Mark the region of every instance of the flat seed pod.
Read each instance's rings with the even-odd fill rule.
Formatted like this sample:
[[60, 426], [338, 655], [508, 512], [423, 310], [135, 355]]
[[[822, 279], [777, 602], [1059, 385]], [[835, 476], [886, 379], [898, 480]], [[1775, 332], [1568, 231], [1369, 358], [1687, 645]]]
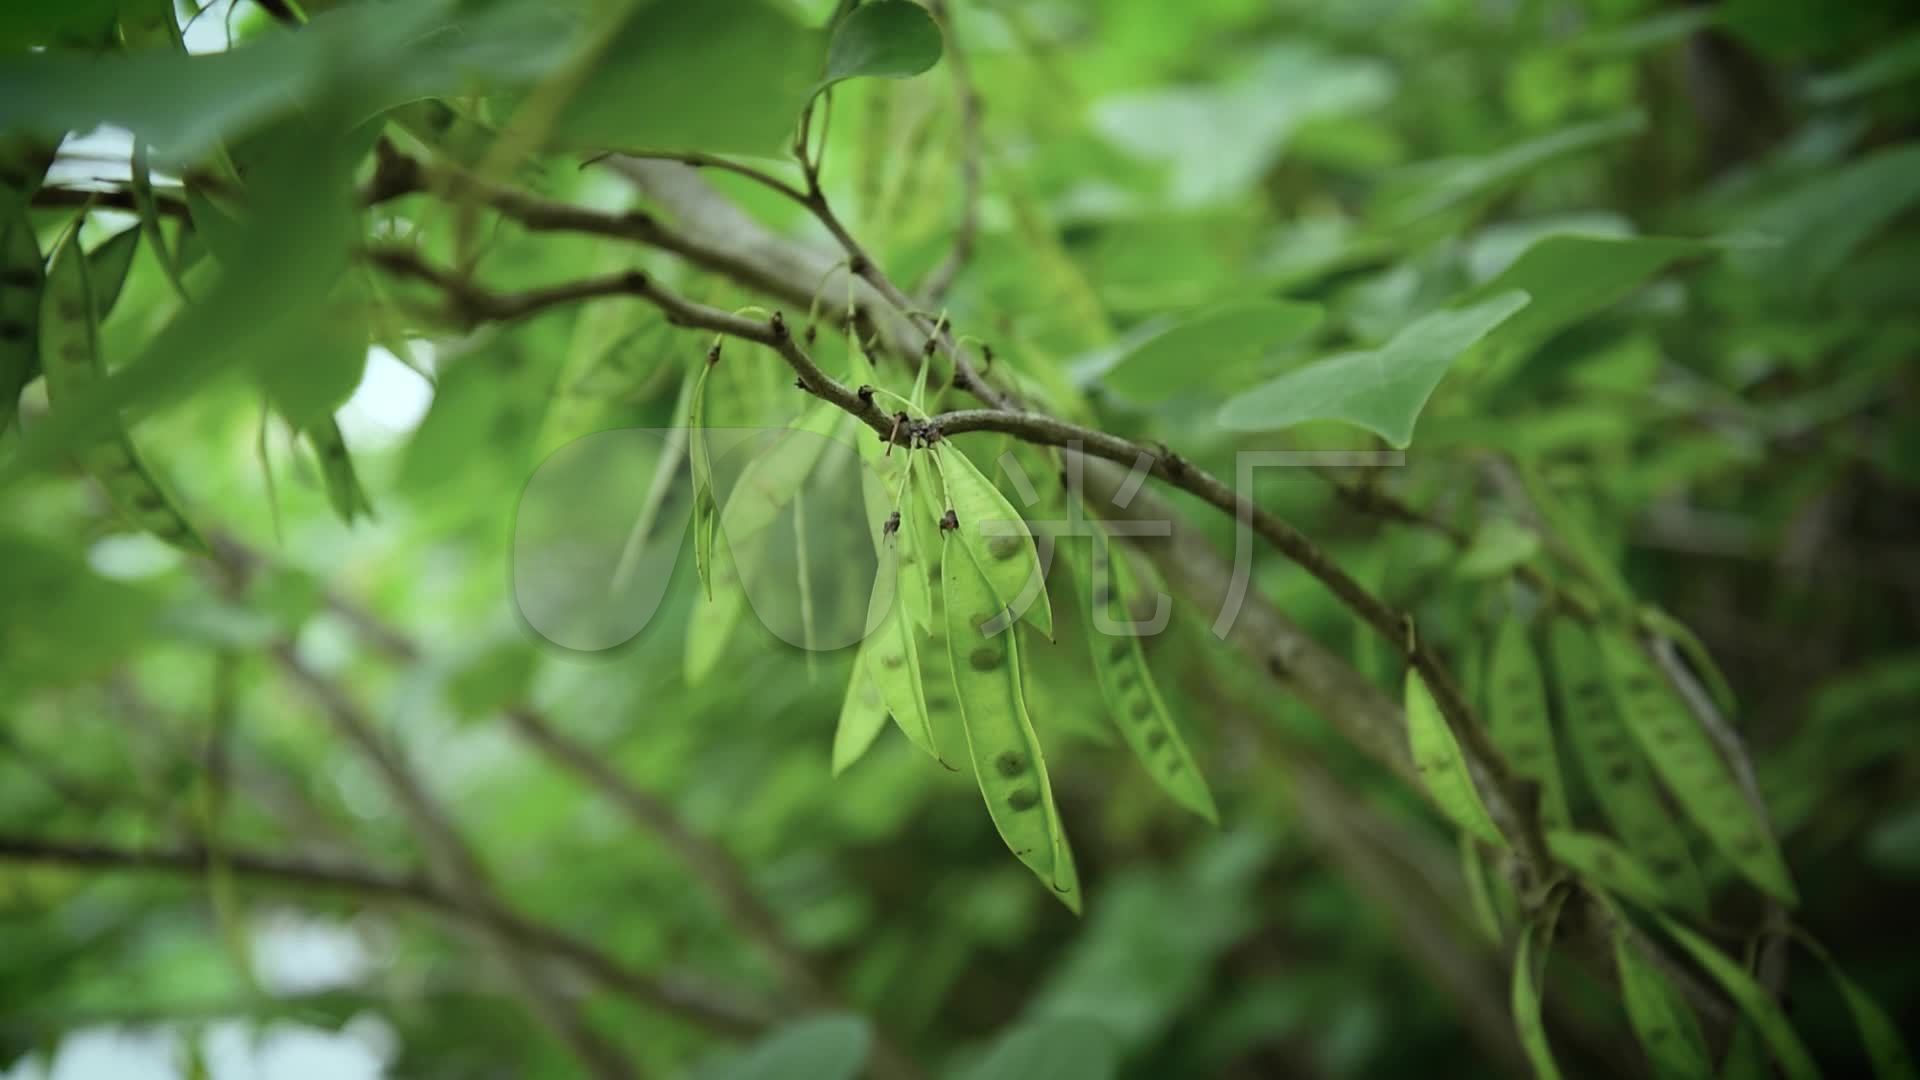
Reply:
[[39, 319], [44, 276], [41, 257], [32, 224], [22, 207], [0, 218], [0, 434], [16, 420], [20, 392], [39, 372]]
[[992, 820], [1009, 848], [1077, 914], [1081, 907], [1080, 889], [1065, 831], [1056, 807], [1041, 747], [1022, 698], [1019, 642], [1010, 625], [991, 637], [982, 629], [1004, 619], [1004, 604], [963, 545], [951, 545], [942, 554], [942, 584], [948, 655], [971, 760]]
[[1656, 916], [1663, 930], [1692, 957], [1699, 966], [1720, 985], [1754, 1025], [1771, 1054], [1789, 1080], [1816, 1080], [1820, 1075], [1818, 1067], [1773, 997], [1743, 968], [1709, 942], [1677, 922], [1664, 916]]
[[[1177, 803], [1217, 826], [1219, 816], [1209, 789], [1157, 689], [1138, 636], [1129, 633], [1109, 634], [1098, 632], [1098, 620], [1089, 617], [1087, 635], [1094, 671], [1113, 723], [1153, 780]], [[1124, 623], [1132, 620], [1128, 604], [1138, 588], [1124, 557], [1110, 557], [1110, 545], [1103, 536], [1095, 536], [1089, 612], [1100, 611]]]
[[1416, 670], [1409, 669], [1405, 677], [1404, 702], [1412, 755], [1415, 766], [1435, 804], [1450, 820], [1476, 838], [1491, 845], [1504, 848], [1506, 843], [1491, 819], [1470, 777], [1467, 765], [1453, 734], [1424, 680]]
[[1655, 1075], [1662, 1080], [1701, 1080], [1714, 1074], [1697, 1020], [1676, 989], [1635, 946], [1625, 925], [1616, 924], [1613, 935], [1613, 951], [1624, 1004], [1632, 1027]]
[[1609, 633], [1600, 638], [1612, 689], [1628, 727], [1680, 806], [1742, 874], [1768, 894], [1790, 905], [1797, 900], [1790, 874], [1765, 822], [1759, 821], [1724, 760], [1685, 702], [1676, 694], [1656, 666], [1628, 636]]
[[713, 488], [713, 470], [706, 438], [706, 392], [710, 374], [718, 356], [717, 347], [693, 378], [689, 410], [688, 455], [693, 491], [692, 519], [694, 531], [694, 549], [697, 573], [709, 600], [713, 599], [712, 579], [713, 543], [718, 521], [718, 507]]
[[1488, 703], [1489, 733], [1515, 775], [1539, 785], [1541, 820], [1549, 827], [1564, 827], [1571, 821], [1549, 714], [1545, 683], [1524, 622], [1510, 616], [1498, 630], [1491, 656], [1485, 698]]
[[865, 660], [866, 647], [864, 642], [857, 653], [836, 728], [832, 748], [832, 774], [837, 777], [866, 753], [889, 721], [889, 714], [879, 690], [867, 670]]
[[963, 453], [943, 441], [934, 447], [958, 523], [958, 531], [966, 549], [984, 573], [993, 590], [1019, 618], [1029, 621], [1047, 637], [1053, 637], [1051, 610], [1036, 546], [1025, 520]]
[[738, 545], [723, 543], [715, 549], [712, 571], [714, 588], [706, 605], [695, 604], [686, 633], [686, 650], [683, 660], [683, 674], [688, 685], [698, 685], [717, 665], [748, 603], [743, 582], [735, 560], [744, 559], [751, 565], [758, 561], [765, 533], [738, 541]]
[[1544, 922], [1530, 922], [1522, 931], [1515, 951], [1511, 990], [1511, 1005], [1521, 1046], [1538, 1080], [1557, 1080], [1562, 1075], [1553, 1056], [1544, 1023], [1541, 993], [1541, 980], [1546, 966], [1548, 947], [1551, 940], [1557, 905]]
[[[39, 351], [44, 363], [48, 399], [51, 406], [85, 396], [104, 376], [104, 366], [98, 352], [97, 329], [87, 263], [71, 233], [54, 253], [47, 274], [39, 318]], [[81, 465], [98, 480], [122, 516], [137, 527], [186, 551], [205, 552], [205, 543], [147, 468], [124, 431], [116, 430], [78, 452]]]
[[1631, 854], [1608, 837], [1600, 834], [1567, 829], [1548, 829], [1545, 835], [1547, 846], [1554, 860], [1577, 872], [1590, 884], [1599, 886], [1648, 907], [1669, 907], [1674, 904], [1662, 883]]
[[1703, 913], [1707, 905], [1706, 891], [1683, 834], [1663, 803], [1653, 776], [1623, 724], [1595, 644], [1585, 629], [1564, 615], [1551, 621], [1549, 637], [1558, 702], [1569, 741], [1581, 762], [1601, 808], [1619, 838], [1661, 884], [1670, 901], [1689, 913]]
[[916, 745], [942, 764], [946, 763], [930, 724], [922, 679], [922, 671], [915, 631], [904, 614], [903, 605], [893, 601], [894, 580], [900, 575], [895, 558], [883, 550], [869, 607], [868, 626], [872, 628], [862, 644], [861, 655], [869, 674], [901, 731]]

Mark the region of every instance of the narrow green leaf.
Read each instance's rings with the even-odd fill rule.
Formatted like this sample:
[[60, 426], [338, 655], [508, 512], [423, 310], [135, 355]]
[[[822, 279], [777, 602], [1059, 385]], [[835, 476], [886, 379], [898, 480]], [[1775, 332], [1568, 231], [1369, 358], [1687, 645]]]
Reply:
[[1468, 294], [1462, 303], [1473, 303], [1518, 291], [1525, 291], [1531, 302], [1489, 335], [1489, 347], [1499, 353], [1538, 345], [1548, 337], [1613, 304], [1678, 260], [1714, 251], [1708, 243], [1684, 238], [1580, 235], [1549, 235], [1530, 246], [1518, 259], [1491, 280]]
[[702, 362], [699, 374], [693, 378], [689, 416], [688, 454], [693, 490], [693, 507], [694, 547], [697, 573], [709, 602], [713, 597], [713, 542], [718, 520], [718, 509], [713, 487], [713, 471], [707, 439], [705, 418], [707, 385], [716, 357]]
[[1765, 822], [1759, 821], [1716, 746], [1687, 706], [1637, 644], [1623, 633], [1606, 633], [1600, 640], [1612, 687], [1627, 726], [1680, 806], [1742, 874], [1769, 894], [1788, 904], [1797, 902], [1790, 872]]
[[1119, 1075], [1120, 1053], [1114, 1036], [1096, 1021], [1082, 1017], [1062, 1016], [1026, 1023], [1003, 1034], [980, 1064], [963, 1075], [965, 1080], [1110, 1080]]
[[1154, 401], [1205, 386], [1208, 373], [1232, 369], [1258, 356], [1261, 350], [1303, 338], [1321, 323], [1325, 310], [1317, 304], [1263, 299], [1222, 305], [1202, 310], [1172, 325], [1117, 356], [1105, 370], [1104, 385], [1135, 400]]
[[1489, 731], [1498, 749], [1511, 766], [1515, 775], [1539, 785], [1541, 820], [1549, 827], [1563, 827], [1571, 822], [1548, 707], [1545, 683], [1524, 622], [1510, 615], [1497, 632], [1489, 666], [1487, 697], [1489, 704]]
[[1455, 567], [1462, 576], [1475, 579], [1496, 577], [1510, 572], [1535, 556], [1542, 547], [1538, 533], [1508, 518], [1495, 517], [1482, 522]]
[[1581, 153], [1633, 137], [1647, 128], [1646, 117], [1637, 111], [1570, 127], [1505, 148], [1489, 155], [1446, 162], [1434, 170], [1438, 175], [1428, 182], [1421, 193], [1406, 204], [1406, 217], [1424, 216], [1497, 191], [1516, 182], [1539, 167], [1566, 156]]
[[1490, 941], [1497, 945], [1505, 941], [1502, 921], [1494, 900], [1495, 883], [1488, 871], [1479, 849], [1479, 845], [1469, 833], [1461, 832], [1457, 836], [1463, 879], [1466, 886], [1470, 907], [1477, 925]]
[[1820, 959], [1840, 990], [1861, 1037], [1861, 1041], [1878, 1080], [1913, 1080], [1918, 1074], [1913, 1059], [1896, 1022], [1867, 991], [1845, 973], [1828, 950], [1810, 937], [1803, 937], [1802, 941]]
[[1642, 953], [1631, 938], [1631, 931], [1623, 924], [1616, 924], [1613, 934], [1613, 950], [1624, 1004], [1633, 1030], [1652, 1067], [1653, 1073], [1660, 1080], [1702, 1080], [1713, 1075], [1707, 1048], [1696, 1018], [1677, 990]]
[[1655, 915], [1664, 931], [1689, 954], [1700, 967], [1717, 982], [1755, 1025], [1761, 1038], [1789, 1080], [1818, 1080], [1820, 1071], [1783, 1012], [1767, 991], [1745, 970], [1713, 945], [1671, 918]]
[[878, 0], [855, 7], [832, 28], [822, 89], [838, 81], [858, 77], [908, 78], [932, 68], [941, 57], [943, 45], [941, 30], [923, 6], [903, 0]]
[[1900, 143], [1833, 168], [1816, 171], [1800, 185], [1751, 212], [1741, 224], [1772, 241], [1769, 245], [1745, 250], [1733, 259], [1738, 266], [1766, 280], [1778, 289], [1802, 296], [1841, 268], [1863, 243], [1920, 201], [1920, 146]]
[[1414, 764], [1436, 805], [1453, 822], [1476, 838], [1495, 847], [1504, 848], [1507, 844], [1488, 814], [1470, 776], [1468, 766], [1453, 733], [1418, 670], [1409, 669], [1405, 677], [1404, 703]]
[[1667, 810], [1647, 764], [1622, 721], [1598, 650], [1589, 633], [1569, 617], [1557, 616], [1550, 623], [1549, 636], [1558, 702], [1569, 739], [1584, 768], [1592, 791], [1616, 833], [1662, 886], [1666, 896], [1685, 911], [1703, 914], [1708, 903], [1705, 888], [1681, 830]]
[[1439, 310], [1413, 322], [1380, 349], [1339, 355], [1293, 370], [1228, 401], [1219, 412], [1219, 425], [1234, 431], [1271, 431], [1315, 420], [1339, 420], [1374, 432], [1399, 449], [1410, 444], [1418, 416], [1453, 361], [1528, 303], [1527, 294], [1511, 291], [1464, 308]]
[[360, 484], [344, 437], [335, 421], [330, 417], [310, 426], [304, 431], [319, 461], [323, 481], [329, 501], [337, 516], [349, 526], [360, 516], [373, 517], [372, 505]]

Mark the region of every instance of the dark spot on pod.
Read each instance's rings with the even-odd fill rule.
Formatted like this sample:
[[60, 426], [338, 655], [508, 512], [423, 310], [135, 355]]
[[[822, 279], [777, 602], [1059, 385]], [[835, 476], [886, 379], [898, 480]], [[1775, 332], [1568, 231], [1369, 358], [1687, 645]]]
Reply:
[[1626, 684], [1629, 691], [1636, 695], [1643, 695], [1652, 693], [1655, 689], [1655, 684], [1649, 677], [1643, 674], [1636, 674], [1629, 677]]
[[1158, 750], [1168, 742], [1168, 736], [1164, 731], [1157, 730], [1147, 733], [1146, 742], [1150, 750]]
[[1663, 878], [1671, 878], [1682, 872], [1682, 865], [1679, 861], [1671, 858], [1660, 858], [1652, 861], [1652, 869]]
[[1177, 775], [1184, 770], [1184, 763], [1176, 757], [1168, 762], [1164, 767], [1168, 776], [1172, 776]]
[[1002, 776], [1010, 779], [1018, 776], [1026, 770], [1026, 763], [1022, 755], [1017, 752], [1009, 750], [999, 753], [994, 759], [994, 765], [997, 772]]
[[931, 583], [938, 583], [940, 579], [940, 566], [936, 563], [930, 563], [928, 567], [928, 581]]
[[1032, 809], [1038, 805], [1040, 801], [1039, 793], [1035, 789], [1026, 787], [1016, 789], [1009, 793], [1006, 799], [1007, 805], [1017, 812], [1024, 812]]
[[968, 658], [970, 666], [977, 671], [991, 671], [997, 669], [1001, 664], [1004, 655], [1001, 650], [989, 645], [983, 645], [973, 649], [970, 653]]
[[1110, 646], [1109, 653], [1110, 659], [1116, 662], [1126, 658], [1130, 651], [1129, 642], [1125, 639], [1118, 639]]
[[1594, 701], [1604, 696], [1604, 690], [1598, 682], [1586, 681], [1576, 685], [1574, 692], [1575, 696], [1584, 701]]
[[887, 653], [880, 656], [881, 664], [889, 670], [896, 670], [902, 667], [906, 661], [904, 655], [899, 653]]
[[134, 493], [130, 496], [130, 500], [137, 509], [144, 511], [156, 511], [164, 509], [165, 504], [158, 494], [150, 490], [142, 490]]
[[942, 694], [930, 694], [925, 697], [925, 703], [930, 710], [943, 710], [949, 708], [953, 705], [952, 699]]
[[1631, 765], [1625, 762], [1619, 762], [1607, 768], [1607, 776], [1610, 782], [1617, 784], [1624, 784], [1631, 775]]
[[1538, 760], [1542, 753], [1542, 748], [1539, 744], [1530, 742], [1516, 744], [1513, 749], [1513, 755], [1518, 759], [1528, 761]]
[[1511, 695], [1527, 695], [1533, 687], [1531, 681], [1522, 676], [1515, 676], [1506, 680], [1505, 687], [1506, 692]]
[[1671, 746], [1680, 743], [1683, 739], [1682, 733], [1672, 727], [1663, 727], [1654, 732], [1654, 740], [1664, 746]]
[[1137, 682], [1137, 675], [1130, 666], [1121, 668], [1114, 677], [1116, 687], [1122, 690], [1131, 689]]
[[1756, 834], [1747, 833], [1742, 835], [1735, 841], [1734, 845], [1738, 851], [1745, 855], [1754, 856], [1762, 854], [1766, 850], [1766, 845]]
[[1616, 868], [1612, 854], [1601, 850], [1594, 855], [1594, 865], [1596, 870], [1603, 874], [1613, 874]]
[[0, 269], [0, 286], [21, 289], [32, 289], [40, 285], [40, 276], [29, 266], [15, 266]]
[[15, 342], [24, 340], [28, 335], [29, 329], [24, 323], [13, 320], [0, 320], [0, 341]]
[[1144, 721], [1149, 718], [1152, 712], [1152, 704], [1144, 697], [1134, 701], [1131, 707], [1131, 714], [1136, 721]]
[[58, 312], [63, 319], [71, 322], [80, 320], [84, 313], [81, 304], [69, 298], [65, 298], [59, 301], [57, 305]]
[[59, 352], [63, 361], [68, 364], [82, 367], [88, 363], [89, 357], [87, 350], [83, 344], [77, 341], [68, 341], [61, 346]]
[[1104, 608], [1109, 602], [1111, 598], [1111, 593], [1104, 585], [1095, 587], [1093, 594], [1093, 602], [1097, 608]]
[[1019, 554], [1022, 548], [1021, 537], [1013, 535], [1000, 535], [990, 538], [987, 545], [989, 552], [995, 559], [1004, 560], [1009, 559]]

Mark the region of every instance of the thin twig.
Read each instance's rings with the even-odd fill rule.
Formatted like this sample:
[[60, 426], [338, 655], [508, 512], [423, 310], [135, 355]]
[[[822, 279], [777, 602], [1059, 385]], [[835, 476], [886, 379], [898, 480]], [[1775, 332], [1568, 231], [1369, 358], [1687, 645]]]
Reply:
[[929, 272], [917, 291], [924, 306], [937, 308], [973, 254], [978, 226], [981, 180], [981, 98], [973, 80], [967, 53], [961, 44], [946, 0], [930, 0], [929, 9], [945, 32], [944, 56], [952, 73], [959, 114], [960, 136], [961, 218], [955, 229], [952, 245], [940, 263]]

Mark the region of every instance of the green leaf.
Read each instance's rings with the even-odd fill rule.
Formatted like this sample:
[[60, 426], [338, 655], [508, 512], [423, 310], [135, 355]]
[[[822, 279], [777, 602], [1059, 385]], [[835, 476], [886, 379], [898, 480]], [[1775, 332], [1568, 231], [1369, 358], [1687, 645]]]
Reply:
[[869, 1057], [872, 1035], [866, 1020], [853, 1015], [827, 1015], [796, 1021], [777, 1029], [721, 1068], [700, 1072], [700, 1080], [855, 1080]]
[[1257, 300], [1210, 307], [1170, 326], [1113, 359], [1103, 381], [1107, 387], [1136, 400], [1151, 401], [1175, 395], [1204, 384], [1210, 373], [1229, 370], [1258, 355], [1262, 349], [1303, 338], [1320, 324], [1325, 312], [1318, 304], [1273, 300]]
[[1474, 837], [1493, 846], [1504, 848], [1507, 844], [1488, 814], [1469, 773], [1468, 765], [1446, 720], [1425, 682], [1417, 670], [1409, 669], [1405, 678], [1404, 703], [1414, 765], [1435, 803], [1447, 817]]
[[831, 762], [832, 774], [837, 777], [864, 755], [886, 726], [890, 715], [878, 688], [869, 672], [865, 655], [866, 647], [864, 642], [855, 660], [834, 735]]
[[1530, 303], [1490, 335], [1489, 347], [1499, 351], [1513, 351], [1537, 345], [1548, 337], [1613, 304], [1677, 260], [1713, 251], [1712, 246], [1697, 240], [1661, 237], [1616, 237], [1558, 234], [1537, 241], [1506, 269], [1468, 295], [1463, 302], [1476, 302], [1518, 290], [1527, 293]]
[[1399, 449], [1410, 444], [1418, 416], [1449, 367], [1462, 354], [1529, 302], [1526, 294], [1512, 291], [1464, 308], [1439, 310], [1411, 323], [1380, 349], [1339, 355], [1298, 368], [1228, 401], [1219, 412], [1220, 425], [1234, 431], [1272, 431], [1315, 420], [1339, 420], [1374, 432]]
[[1652, 1067], [1654, 1076], [1662, 1080], [1702, 1080], [1714, 1074], [1696, 1017], [1673, 985], [1643, 954], [1632, 939], [1632, 932], [1624, 923], [1616, 922], [1613, 937], [1613, 949], [1623, 1000], [1631, 1026]]
[[819, 83], [822, 89], [842, 80], [859, 77], [909, 78], [931, 69], [941, 57], [943, 46], [941, 31], [925, 8], [908, 0], [880, 0], [856, 7], [833, 27], [828, 50], [825, 78]]
[[1720, 985], [1756, 1027], [1760, 1036], [1789, 1080], [1816, 1080], [1820, 1075], [1818, 1067], [1773, 997], [1745, 970], [1708, 941], [1668, 917], [1655, 915], [1664, 931], [1690, 955], [1700, 967]]
[[22, 535], [0, 532], [0, 566], [5, 566], [5, 587], [0, 589], [0, 683], [31, 679], [34, 685], [60, 685], [100, 676], [149, 636], [160, 608], [160, 598], [148, 590], [99, 576], [88, 566], [82, 550], [71, 544], [56, 545]]
[[1438, 163], [1429, 170], [1435, 174], [1422, 185], [1422, 191], [1405, 204], [1404, 217], [1422, 217], [1476, 198], [1490, 195], [1556, 159], [1605, 146], [1640, 134], [1648, 124], [1643, 114], [1632, 112], [1564, 129], [1508, 147], [1490, 155]]
[[58, 0], [54, 2], [34, 2], [30, 0], [14, 0], [0, 7], [0, 51], [23, 51], [35, 46], [54, 48], [97, 48], [111, 41], [115, 22], [126, 0]]
[[1766, 823], [1758, 819], [1712, 739], [1655, 664], [1631, 638], [1621, 633], [1602, 634], [1600, 641], [1614, 692], [1627, 726], [1679, 805], [1736, 869], [1764, 891], [1789, 905], [1798, 900], [1789, 871]]
[[1878, 1080], [1913, 1080], [1919, 1074], [1897, 1023], [1864, 988], [1847, 976], [1828, 950], [1809, 936], [1802, 936], [1802, 940], [1821, 961], [1840, 990], [1861, 1037], [1861, 1041]]
[[1028, 1023], [1002, 1034], [984, 1061], [964, 1075], [967, 1080], [1111, 1080], [1119, 1072], [1119, 1052], [1112, 1034], [1091, 1019], [1065, 1016]]
[[1808, 99], [1818, 105], [1834, 105], [1884, 89], [1920, 79], [1920, 34], [1909, 35], [1878, 50], [1845, 70], [1811, 80], [1807, 88]]
[[1769, 241], [1767, 245], [1745, 248], [1733, 259], [1737, 266], [1768, 281], [1776, 290], [1797, 295], [1822, 282], [1842, 267], [1867, 240], [1920, 201], [1920, 146], [1898, 144], [1832, 169], [1821, 170], [1803, 183], [1749, 212], [1742, 224]]
[[823, 67], [825, 35], [801, 25], [762, 0], [705, 0], [699, 3], [652, 3], [643, 5], [620, 26], [555, 123], [554, 135], [566, 141], [619, 148], [773, 155], [782, 152]]

